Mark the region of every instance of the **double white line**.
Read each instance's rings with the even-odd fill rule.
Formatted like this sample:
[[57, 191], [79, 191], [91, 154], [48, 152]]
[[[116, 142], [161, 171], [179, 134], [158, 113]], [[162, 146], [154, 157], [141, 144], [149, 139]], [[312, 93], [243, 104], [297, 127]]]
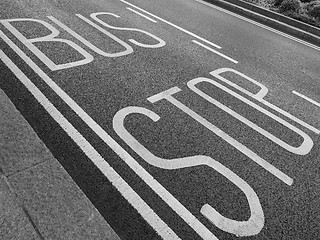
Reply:
[[[94, 163], [113, 185], [123, 196], [156, 231], [163, 239], [172, 239], [176, 240], [180, 239], [173, 231], [147, 204], [104, 159], [94, 148], [53, 105], [46, 97], [32, 82], [7, 56], [1, 49], [0, 52], [0, 58], [45, 109], [51, 116], [73, 140], [93, 163]], [[132, 168], [138, 168], [148, 174], [118, 143], [114, 140], [72, 99], [57, 85], [53, 81], [49, 76], [45, 73], [0, 30], [0, 36], [49, 86], [52, 90], [56, 92], [67, 105], [76, 112], [79, 117], [96, 133]]]

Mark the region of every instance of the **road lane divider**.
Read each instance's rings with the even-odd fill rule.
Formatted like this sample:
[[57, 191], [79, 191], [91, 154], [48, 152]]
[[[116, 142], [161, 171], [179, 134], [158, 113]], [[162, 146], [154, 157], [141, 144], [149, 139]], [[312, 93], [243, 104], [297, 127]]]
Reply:
[[[73, 126], [54, 106], [46, 97], [32, 82], [6, 55], [1, 49], [0, 52], [0, 58], [5, 64], [16, 76], [20, 81], [30, 92], [51, 116], [63, 129], [102, 173], [122, 195], [154, 229], [163, 239], [168, 239], [181, 240], [173, 231], [149, 206], [127, 183], [105, 160], [95, 149]], [[35, 67], [34, 70], [39, 70], [37, 66], [29, 59], [27, 64], [31, 67]], [[0, 30], [0, 37], [3, 38], [3, 34]], [[122, 148], [120, 152], [126, 152]], [[6, 43], [11, 40], [5, 39]], [[20, 56], [21, 52], [17, 51]], [[119, 150], [122, 147], [118, 146]], [[9, 45], [12, 46], [13, 43]]]
[[125, 8], [128, 9], [130, 11], [131, 11], [136, 14], [141, 16], [142, 17], [143, 17], [148, 20], [154, 23], [157, 23], [157, 21], [139, 12], [131, 8], [127, 7]]
[[[319, 103], [312, 99], [298, 92], [294, 91], [291, 92], [298, 96], [317, 106], [318, 107], [320, 107], [320, 103]], [[320, 133], [319, 131], [318, 135]]]
[[202, 47], [220, 56], [236, 64], [239, 62], [235, 60], [215, 50], [195, 40], [192, 40], [192, 42], [197, 44]]
[[214, 125], [198, 114], [172, 96], [182, 90], [178, 87], [174, 87], [157, 94], [150, 97], [148, 99], [152, 104], [160, 100], [165, 99], [175, 106], [188, 115], [218, 136], [231, 145], [243, 154], [253, 161], [259, 165], [274, 176], [286, 184], [290, 186], [293, 184], [293, 179], [287, 175], [262, 158], [245, 146]]
[[[189, 226], [193, 228], [195, 232], [205, 240], [220, 240], [212, 233], [188, 210], [165, 188], [151, 175], [128, 153], [97, 123], [65, 92], [42, 70], [18, 47], [0, 30], [0, 36], [24, 61], [37, 74], [87, 125], [90, 128], [128, 165], [146, 184], [186, 222]], [[122, 185], [121, 186], [115, 185], [120, 192], [126, 196], [123, 197], [129, 197], [128, 201], [155, 230], [165, 239], [179, 239], [179, 237], [168, 227], [140, 197], [141, 200], [137, 200], [138, 198], [137, 194], [130, 188], [129, 192], [122, 193], [121, 190]], [[104, 159], [98, 158], [91, 159], [104, 174], [108, 174], [105, 169], [112, 169], [113, 174], [117, 174]], [[79, 138], [83, 139], [80, 141], [88, 142], [79, 134], [77, 134], [73, 137], [77, 142]], [[94, 153], [97, 151], [90, 145], [86, 145], [86, 147], [90, 147], [90, 151], [86, 151], [87, 154]], [[114, 184], [119, 183], [111, 176], [110, 181]], [[121, 184], [127, 185], [125, 181], [120, 180]], [[132, 196], [137, 196], [133, 199], [129, 198]], [[35, 88], [32, 85], [31, 90]], [[39, 93], [43, 94], [38, 89]], [[65, 118], [61, 115], [64, 120]]]
[[122, 2], [139, 10], [153, 17], [154, 18], [159, 20], [181, 31], [185, 32], [185, 33], [194, 37], [216, 48], [221, 49], [222, 47], [203, 38], [191, 32], [168, 21], [153, 14], [139, 7], [124, 0], [119, 0]]
[[[217, 240], [219, 239], [184, 206], [134, 159], [107, 133], [68, 95], [43, 71], [18, 47], [7, 37], [0, 31], [0, 36], [24, 61], [34, 72], [38, 74], [47, 85], [74, 111], [105, 143], [111, 147], [116, 154], [152, 189], [174, 210], [200, 237], [206, 240]], [[126, 186], [124, 196], [132, 206], [136, 208], [143, 218], [165, 239], [179, 239], [177, 235], [169, 228], [143, 200], [131, 189], [127, 191]], [[81, 149], [87, 154], [94, 163], [104, 174], [109, 174], [103, 171], [111, 168], [100, 155], [96, 151], [68, 121], [67, 123], [68, 127], [62, 126], [65, 131], [76, 131], [75, 135], [70, 134], [72, 138], [77, 144], [84, 143], [84, 146], [80, 145]], [[212, 214], [212, 209], [205, 206], [202, 212], [210, 221], [217, 224], [220, 228], [238, 234], [242, 234], [237, 230], [233, 230], [218, 221], [224, 218], [216, 214]], [[255, 228], [251, 221], [247, 223], [258, 233], [262, 222]], [[58, 115], [65, 119], [58, 110], [54, 110], [53, 117]], [[111, 177], [110, 181], [115, 184], [123, 181], [118, 178], [114, 181]], [[121, 186], [115, 185], [116, 188], [121, 192], [123, 185], [128, 183], [122, 183]], [[31, 82], [33, 86], [28, 88], [29, 90], [36, 89], [42, 94]], [[253, 234], [253, 230], [251, 231], [243, 234]], [[92, 159], [92, 154], [98, 156]], [[263, 219], [260, 214], [258, 219]], [[257, 217], [253, 214], [253, 220]], [[133, 200], [129, 197], [133, 195]], [[56, 121], [60, 121], [55, 117]], [[117, 173], [112, 169], [116, 175]], [[53, 111], [49, 110], [49, 113]]]

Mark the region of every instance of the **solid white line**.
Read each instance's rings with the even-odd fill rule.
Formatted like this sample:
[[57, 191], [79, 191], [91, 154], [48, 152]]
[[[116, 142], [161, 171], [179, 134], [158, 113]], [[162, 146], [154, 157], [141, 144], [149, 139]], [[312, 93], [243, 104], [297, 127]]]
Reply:
[[[0, 35], [5, 42], [27, 63], [58, 96], [86, 123], [112, 150], [148, 185], [187, 223], [191, 227], [205, 240], [219, 240], [189, 211], [165, 188], [151, 175], [130, 155], [106, 132], [66, 93], [44, 72], [18, 47], [0, 30]], [[139, 212], [146, 220], [161, 236], [165, 235], [166, 236], [170, 235], [175, 236], [170, 238], [164, 237], [164, 239], [179, 239], [169, 227], [160, 219], [154, 222], [148, 222], [149, 218], [148, 214], [153, 212], [146, 208], [147, 211]], [[131, 204], [139, 209], [143, 210], [144, 208], [141, 209], [140, 206], [135, 206], [134, 200]], [[158, 227], [157, 222], [161, 223], [162, 227]]]
[[214, 53], [221, 56], [222, 57], [236, 64], [239, 62], [235, 60], [215, 50], [195, 40], [193, 40], [191, 41], [201, 46]]
[[244, 17], [229, 11], [211, 4], [203, 1], [201, 0], [193, 0], [196, 1], [207, 6], [223, 12], [238, 18], [242, 20], [250, 23], [265, 29], [295, 41], [305, 45], [314, 49], [320, 51], [320, 47], [317, 46], [302, 40], [297, 38], [290, 35], [274, 29], [265, 25], [259, 23]]
[[145, 10], [130, 3], [124, 0], [120, 0], [120, 1], [137, 9], [143, 12], [148, 14], [153, 17], [174, 27], [188, 34], [205, 42], [212, 46], [217, 47], [215, 48], [221, 49], [222, 47], [211, 42], [189, 31], [172, 23], [157, 16]]
[[311, 103], [312, 103], [317, 106], [320, 107], [320, 103], [319, 103], [308, 97], [307, 97], [304, 95], [295, 91], [292, 91], [292, 93], [296, 94], [296, 95], [301, 97], [302, 98], [303, 98]]
[[1, 49], [0, 52], [0, 58], [24, 85], [51, 116], [64, 130], [82, 150], [90, 160], [94, 163], [113, 185], [123, 196], [140, 214], [155, 230], [159, 235], [165, 239], [180, 239], [160, 218], [142, 199], [121, 177], [103, 158], [93, 147], [72, 125], [54, 106], [32, 82], [6, 55]]
[[149, 17], [145, 15], [144, 15], [141, 13], [132, 9], [132, 8], [127, 7], [127, 9], [143, 17], [152, 22], [157, 23], [157, 21], [152, 19]]

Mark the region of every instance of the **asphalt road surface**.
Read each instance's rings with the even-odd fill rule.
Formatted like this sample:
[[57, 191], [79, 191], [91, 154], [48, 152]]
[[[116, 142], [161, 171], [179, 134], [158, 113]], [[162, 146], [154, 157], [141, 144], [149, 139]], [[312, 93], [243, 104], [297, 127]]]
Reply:
[[215, 239], [310, 240], [320, 239], [320, 169], [319, 165], [320, 101], [320, 48], [267, 28], [200, 1], [192, 0], [73, 0], [2, 0], [0, 11], [1, 62], [0, 85], [56, 157], [116, 232], [123, 239]]

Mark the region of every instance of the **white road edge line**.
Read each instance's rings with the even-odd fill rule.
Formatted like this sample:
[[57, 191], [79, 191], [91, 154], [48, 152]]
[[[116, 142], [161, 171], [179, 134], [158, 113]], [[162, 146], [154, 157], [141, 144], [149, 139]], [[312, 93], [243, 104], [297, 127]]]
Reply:
[[201, 0], [193, 0], [207, 6], [223, 12], [238, 18], [265, 29], [278, 34], [285, 37], [297, 42], [298, 42], [314, 49], [320, 51], [320, 47], [317, 46], [313, 44], [307, 42], [298, 38], [294, 37], [290, 35], [274, 29], [265, 25], [259, 23], [244, 17], [237, 14], [224, 9], [211, 4], [203, 1]]
[[203, 41], [216, 48], [221, 49], [222, 47], [207, 40], [187, 30], [172, 23], [157, 16], [145, 10], [130, 3], [124, 0], [118, 0], [137, 9], [143, 12], [148, 14], [153, 17], [174, 27], [196, 38]]
[[93, 147], [52, 104], [31, 81], [6, 55], [1, 49], [0, 52], [0, 58], [37, 100], [46, 110], [51, 116], [64, 130], [80, 148], [86, 155], [100, 170], [112, 184], [122, 195], [155, 230], [163, 239], [180, 239], [168, 226], [143, 200], [121, 177], [104, 159]]
[[215, 50], [195, 40], [192, 40], [192, 42], [193, 42], [212, 52], [218, 55], [219, 55], [224, 58], [236, 64], [239, 62], [235, 60]]
[[[34, 72], [38, 74], [47, 85], [73, 110], [109, 147], [152, 189], [158, 194], [161, 199], [171, 207], [187, 224], [205, 240], [220, 240], [212, 233], [187, 209], [165, 188], [151, 175], [128, 153], [106, 132], [65, 92], [43, 71], [18, 47], [0, 30], [0, 36], [29, 66]], [[128, 200], [137, 210], [146, 221], [165, 239], [180, 239], [154, 212], [130, 187], [129, 190], [124, 192], [119, 191], [125, 196], [129, 198]], [[108, 164], [104, 164], [105, 160], [102, 158], [90, 158], [104, 174], [108, 174], [109, 168], [113, 170], [112, 175], [116, 174], [120, 177]], [[71, 136], [77, 143], [88, 142], [77, 132]], [[109, 179], [117, 187], [122, 190], [122, 184], [127, 184], [123, 179], [123, 181], [113, 178]], [[81, 148], [90, 147], [90, 151], [85, 152], [90, 155], [96, 152], [92, 146], [87, 144]], [[74, 129], [71, 124], [63, 123], [73, 129], [63, 128], [69, 132]], [[132, 200], [129, 196], [135, 196]], [[55, 115], [53, 119], [57, 119]], [[143, 204], [141, 206], [137, 204]]]
[[302, 94], [295, 91], [292, 91], [292, 93], [304, 99], [317, 106], [320, 107], [320, 103], [319, 103], [312, 99]]
[[157, 21], [153, 19], [152, 19], [149, 17], [131, 8], [127, 7], [127, 9], [139, 15], [152, 22], [157, 23]]

